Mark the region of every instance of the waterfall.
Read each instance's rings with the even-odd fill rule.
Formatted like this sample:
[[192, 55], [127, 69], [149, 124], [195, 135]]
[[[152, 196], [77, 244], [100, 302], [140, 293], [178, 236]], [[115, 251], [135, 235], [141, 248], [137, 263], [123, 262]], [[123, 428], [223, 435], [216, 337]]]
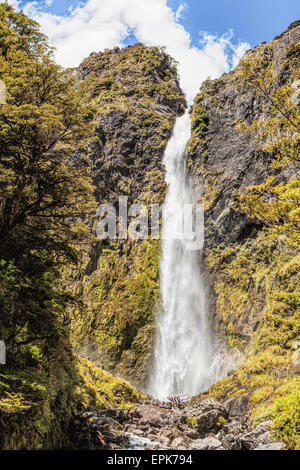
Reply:
[[[204, 284], [201, 276], [199, 258], [199, 251], [186, 249], [186, 237], [182, 227], [182, 221], [186, 204], [192, 204], [193, 194], [186, 175], [185, 166], [186, 149], [191, 133], [190, 113], [186, 112], [182, 117], [177, 118], [172, 135], [166, 148], [163, 162], [166, 169], [166, 181], [168, 188], [163, 209], [162, 248], [160, 267], [160, 279], [162, 312], [157, 315], [154, 369], [150, 382], [150, 392], [155, 398], [166, 399], [170, 396], [194, 395], [208, 388], [214, 381], [214, 365], [212, 361], [212, 344], [210, 326], [207, 313]], [[176, 233], [176, 237], [168, 236]]]

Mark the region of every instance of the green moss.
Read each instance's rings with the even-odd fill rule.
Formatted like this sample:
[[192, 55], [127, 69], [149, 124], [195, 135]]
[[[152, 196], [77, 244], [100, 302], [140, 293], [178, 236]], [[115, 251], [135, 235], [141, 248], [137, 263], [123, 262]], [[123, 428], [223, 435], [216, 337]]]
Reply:
[[[103, 249], [97, 263], [97, 269], [89, 276], [85, 276], [82, 283], [81, 306], [75, 308], [70, 312], [73, 344], [84, 355], [91, 355], [90, 350], [94, 351], [93, 359], [97, 362], [101, 361], [107, 370], [114, 370], [121, 363], [117, 373], [122, 374], [122, 368], [127, 370], [127, 361], [133, 361], [132, 355], [124, 354], [132, 350], [136, 356], [134, 362], [140, 362], [140, 372], [144, 370], [141, 377], [137, 371], [133, 382], [145, 381], [146, 369], [141, 362], [151, 359], [145, 353], [153, 338], [151, 327], [155, 308], [159, 295], [159, 282], [158, 275], [160, 244], [159, 240], [147, 240], [136, 243], [128, 242], [121, 245], [117, 242], [111, 244], [109, 249]], [[147, 342], [143, 344], [144, 352], [138, 345], [135, 339], [139, 337], [139, 332], [149, 324], [150, 328], [144, 329], [144, 337], [147, 330]]]
[[275, 399], [271, 408], [271, 413], [273, 418], [276, 437], [281, 439], [286, 442], [289, 447], [295, 449], [300, 450], [300, 390], [298, 389], [284, 396]]
[[297, 42], [288, 48], [286, 54], [287, 58], [291, 58], [299, 56], [300, 52], [300, 43], [299, 41]]
[[196, 429], [197, 422], [197, 418], [196, 417], [192, 417], [188, 416], [186, 418], [186, 423], [191, 427], [194, 429]]
[[86, 409], [102, 408], [103, 409], [109, 408], [113, 406], [116, 407], [129, 408], [142, 399], [147, 398], [134, 388], [134, 387], [124, 380], [113, 376], [107, 372], [95, 366], [88, 360], [83, 358], [77, 357], [77, 365], [79, 373], [82, 378], [82, 382], [78, 388], [77, 392], [80, 401]]
[[191, 117], [192, 135], [188, 147], [188, 153], [193, 155], [196, 150], [200, 153], [201, 157], [205, 151], [205, 145], [206, 139], [209, 123], [209, 119], [204, 106], [203, 101], [204, 93], [200, 93], [196, 98], [193, 105], [191, 109]]
[[[293, 425], [285, 425], [285, 415], [288, 411], [290, 401], [287, 397], [299, 387], [300, 380], [291, 361], [291, 344], [299, 335], [300, 329], [299, 306], [299, 254], [285, 246], [283, 237], [279, 242], [272, 229], [265, 229], [242, 244], [237, 244], [222, 248], [206, 251], [206, 264], [208, 269], [215, 274], [215, 291], [217, 295], [216, 312], [219, 331], [229, 344], [242, 350], [246, 355], [245, 361], [228, 377], [214, 385], [204, 396], [213, 396], [223, 400], [233, 396], [244, 395], [248, 396], [252, 423], [256, 424], [266, 419], [274, 419], [277, 436], [282, 423], [282, 437], [289, 447], [295, 447], [298, 438]], [[245, 338], [240, 335], [241, 326], [249, 321], [250, 313], [253, 332]], [[277, 400], [283, 405], [287, 399], [280, 418], [276, 421], [275, 412]]]

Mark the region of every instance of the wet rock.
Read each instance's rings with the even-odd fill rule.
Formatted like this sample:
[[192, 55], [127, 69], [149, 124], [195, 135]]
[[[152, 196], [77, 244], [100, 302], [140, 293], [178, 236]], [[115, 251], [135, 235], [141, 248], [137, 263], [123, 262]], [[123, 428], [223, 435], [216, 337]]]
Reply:
[[190, 450], [219, 450], [223, 449], [222, 444], [219, 440], [214, 437], [208, 437], [203, 439], [199, 439], [193, 442], [189, 447]]

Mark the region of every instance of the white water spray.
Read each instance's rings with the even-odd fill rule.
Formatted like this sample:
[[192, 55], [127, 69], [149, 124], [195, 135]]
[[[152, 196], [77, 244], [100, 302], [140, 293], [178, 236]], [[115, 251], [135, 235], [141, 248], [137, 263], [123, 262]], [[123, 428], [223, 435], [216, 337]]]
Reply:
[[[163, 217], [162, 252], [160, 266], [160, 283], [161, 289], [162, 313], [157, 316], [154, 372], [150, 384], [150, 394], [160, 399], [166, 399], [171, 396], [194, 395], [208, 388], [214, 381], [214, 371], [215, 367], [212, 361], [212, 344], [210, 326], [206, 308], [204, 287], [199, 265], [199, 251], [187, 251], [185, 245], [186, 241], [184, 232], [181, 225], [184, 215], [185, 205], [193, 202], [192, 190], [188, 183], [185, 172], [185, 160], [187, 144], [191, 134], [190, 116], [187, 110], [184, 116], [177, 118], [172, 136], [168, 143], [163, 160], [166, 170], [166, 181], [168, 189], [163, 210]], [[163, 236], [167, 234], [177, 233], [176, 239]]]

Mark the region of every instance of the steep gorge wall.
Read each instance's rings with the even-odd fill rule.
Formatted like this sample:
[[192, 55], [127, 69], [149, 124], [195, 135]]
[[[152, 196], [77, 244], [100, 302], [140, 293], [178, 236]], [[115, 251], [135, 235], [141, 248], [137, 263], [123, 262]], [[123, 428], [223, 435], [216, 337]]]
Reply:
[[[171, 58], [160, 49], [137, 44], [123, 49], [106, 50], [102, 53], [92, 53], [74, 72], [79, 80], [87, 82], [92, 95], [91, 108], [96, 109], [96, 139], [89, 152], [88, 163], [91, 167], [97, 203], [113, 203], [118, 210], [119, 196], [128, 196], [128, 204], [139, 203], [149, 207], [151, 203], [162, 204], [165, 190], [162, 156], [177, 116], [183, 113], [186, 106], [185, 98], [179, 86], [176, 69]], [[72, 293], [80, 301], [76, 307], [71, 309], [71, 326], [73, 333], [73, 347], [82, 355], [102, 365], [105, 369], [125, 377], [135, 384], [144, 387], [146, 383], [152, 355], [154, 333], [153, 324], [153, 314], [158, 303], [159, 282], [158, 277], [158, 267], [160, 248], [159, 240], [122, 241], [103, 240], [82, 247], [82, 263], [80, 269], [73, 270], [67, 269], [65, 277], [70, 286]], [[95, 235], [95, 222], [92, 229]]]
[[[205, 263], [211, 286], [211, 308], [216, 332], [232, 349], [236, 348], [246, 357], [244, 362], [225, 379], [210, 389], [208, 393], [223, 399], [238, 396], [245, 396], [253, 419], [262, 420], [272, 416], [279, 407], [282, 413], [279, 419], [283, 435], [287, 439], [296, 432], [291, 423], [298, 412], [296, 402], [300, 399], [296, 391], [299, 386], [299, 344], [296, 340], [299, 335], [299, 253], [296, 246], [289, 246], [287, 234], [276, 235], [270, 226], [255, 218], [251, 218], [240, 209], [239, 195], [247, 193], [247, 187], [264, 183], [268, 176], [274, 176], [274, 183], [287, 182], [299, 174], [298, 162], [292, 162], [279, 169], [271, 164], [275, 156], [262, 149], [253, 133], [242, 132], [236, 125], [238, 119], [249, 125], [259, 118], [270, 118], [270, 103], [267, 98], [241, 79], [238, 68], [219, 79], [205, 82], [196, 98], [191, 112], [193, 132], [189, 147], [189, 166], [195, 189], [205, 206]], [[300, 25], [297, 21], [271, 43], [259, 46], [259, 53], [264, 55], [264, 66], [272, 71], [274, 78], [268, 94], [287, 84], [297, 90], [296, 70], [299, 64]], [[296, 91], [292, 99], [298, 100]]]

